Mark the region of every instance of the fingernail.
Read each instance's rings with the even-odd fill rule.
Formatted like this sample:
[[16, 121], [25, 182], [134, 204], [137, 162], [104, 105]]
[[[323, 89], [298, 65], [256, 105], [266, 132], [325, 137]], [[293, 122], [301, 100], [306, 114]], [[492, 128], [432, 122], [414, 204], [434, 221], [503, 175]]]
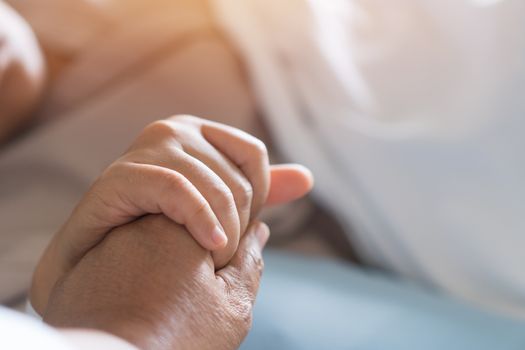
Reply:
[[222, 247], [226, 246], [227, 242], [228, 242], [228, 238], [225, 233], [219, 226], [215, 226], [211, 236], [212, 240], [217, 246]]
[[270, 235], [270, 231], [267, 225], [263, 223], [261, 223], [257, 226], [256, 231], [256, 235], [259, 242], [260, 246], [264, 248], [264, 247], [268, 241]]

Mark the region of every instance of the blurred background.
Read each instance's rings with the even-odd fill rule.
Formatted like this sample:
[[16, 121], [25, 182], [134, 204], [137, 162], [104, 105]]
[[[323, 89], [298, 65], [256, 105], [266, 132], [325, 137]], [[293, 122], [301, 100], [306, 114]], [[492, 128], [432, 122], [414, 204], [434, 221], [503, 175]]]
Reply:
[[463, 0], [245, 0], [11, 0], [0, 2], [0, 202], [0, 302], [16, 309], [24, 304], [33, 269], [45, 245], [95, 178], [126, 149], [142, 128], [150, 122], [176, 114], [190, 114], [239, 127], [265, 141], [274, 162], [289, 161], [306, 164], [317, 177], [313, 195], [292, 205], [270, 209], [263, 216], [272, 228], [267, 270], [256, 311], [254, 329], [243, 346], [247, 349], [388, 349], [435, 348], [517, 349], [525, 346], [525, 261], [523, 254], [525, 223], [525, 165], [522, 154], [525, 147], [525, 3], [518, 0], [485, 1]]

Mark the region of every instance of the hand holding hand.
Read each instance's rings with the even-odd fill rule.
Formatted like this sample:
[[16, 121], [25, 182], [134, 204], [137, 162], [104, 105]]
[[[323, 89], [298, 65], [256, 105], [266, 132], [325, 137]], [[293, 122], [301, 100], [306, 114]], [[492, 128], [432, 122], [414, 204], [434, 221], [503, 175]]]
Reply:
[[216, 269], [225, 266], [235, 253], [241, 235], [263, 206], [288, 202], [306, 194], [312, 186], [311, 174], [303, 167], [295, 165], [270, 166], [265, 145], [257, 139], [237, 129], [217, 123], [189, 116], [180, 116], [156, 122], [148, 126], [124, 155], [108, 168], [95, 183], [79, 204], [68, 221], [52, 240], [35, 271], [31, 295], [33, 305], [38, 312], [43, 312], [51, 289], [59, 278], [72, 269], [82, 256], [104, 239], [107, 233], [112, 229], [130, 222], [146, 214], [163, 214], [179, 224], [185, 225], [189, 233], [206, 249], [212, 251]]
[[147, 217], [113, 230], [100, 244], [85, 255], [74, 269], [66, 275], [54, 288], [44, 318], [47, 323], [57, 327], [96, 329], [116, 335], [144, 349], [193, 349], [206, 350], [237, 349], [251, 327], [252, 310], [263, 266], [261, 251], [270, 233], [265, 225], [258, 223], [251, 225], [240, 242], [238, 249], [230, 263], [216, 272], [211, 254], [198, 245], [183, 227], [161, 215]]

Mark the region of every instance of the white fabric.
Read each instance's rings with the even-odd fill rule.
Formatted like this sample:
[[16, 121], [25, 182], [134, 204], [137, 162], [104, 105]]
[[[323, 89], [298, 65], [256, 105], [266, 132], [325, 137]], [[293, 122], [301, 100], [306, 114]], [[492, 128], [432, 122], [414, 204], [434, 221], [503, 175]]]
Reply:
[[501, 311], [525, 317], [525, 203], [525, 163], [522, 153], [525, 148], [525, 2], [518, 0], [487, 1], [449, 0], [213, 0], [218, 18], [244, 55], [252, 75], [255, 88], [277, 142], [289, 157], [312, 168], [317, 180], [316, 194], [352, 229], [351, 238], [364, 258], [370, 262], [440, 287], [453, 294]]
[[0, 348], [5, 349], [18, 349], [67, 350], [72, 348], [59, 332], [39, 321], [10, 310], [0, 307], [0, 327], [1, 331]]
[[42, 320], [42, 316], [35, 310], [30, 300], [28, 300], [30, 299], [26, 300], [25, 308], [25, 312], [27, 315], [32, 317], [38, 320]]

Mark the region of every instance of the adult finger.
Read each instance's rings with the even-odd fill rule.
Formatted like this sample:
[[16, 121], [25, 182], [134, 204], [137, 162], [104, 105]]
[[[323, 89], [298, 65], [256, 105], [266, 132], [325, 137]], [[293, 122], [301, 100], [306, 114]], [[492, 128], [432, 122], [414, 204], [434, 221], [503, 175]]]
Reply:
[[248, 295], [252, 303], [255, 300], [264, 266], [262, 255], [262, 251], [269, 237], [269, 229], [264, 223], [256, 222], [250, 226], [247, 232], [241, 240], [237, 252], [227, 266], [216, 272], [217, 278], [223, 281], [228, 294], [242, 298]]

